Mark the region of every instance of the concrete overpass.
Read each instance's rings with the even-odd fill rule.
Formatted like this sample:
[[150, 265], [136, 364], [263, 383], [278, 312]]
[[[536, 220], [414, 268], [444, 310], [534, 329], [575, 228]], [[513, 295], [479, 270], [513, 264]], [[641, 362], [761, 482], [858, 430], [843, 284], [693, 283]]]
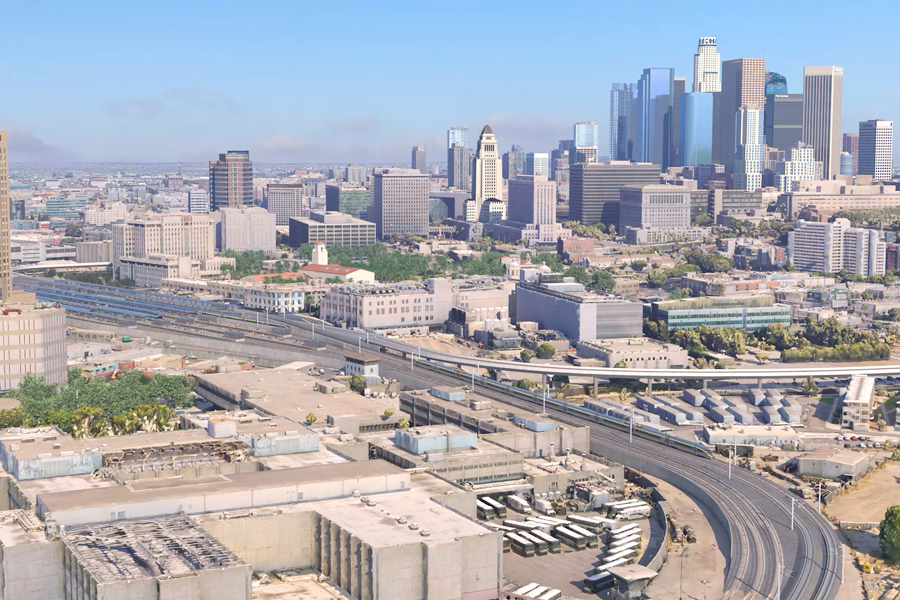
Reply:
[[49, 269], [53, 269], [58, 272], [100, 268], [104, 269], [111, 266], [112, 262], [102, 262], [80, 263], [66, 261], [62, 263], [43, 263], [19, 265], [13, 267], [13, 272], [18, 273], [39, 273]]

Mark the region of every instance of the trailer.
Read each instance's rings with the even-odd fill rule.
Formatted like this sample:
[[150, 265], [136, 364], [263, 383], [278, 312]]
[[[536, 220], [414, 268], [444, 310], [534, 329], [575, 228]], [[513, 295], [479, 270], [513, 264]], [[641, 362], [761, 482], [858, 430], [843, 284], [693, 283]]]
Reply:
[[506, 518], [507, 514], [506, 506], [502, 504], [489, 496], [485, 496], [481, 498], [482, 501], [493, 509], [495, 514], [499, 518]]
[[552, 503], [546, 499], [536, 498], [534, 503], [535, 509], [537, 512], [547, 516], [554, 517], [556, 514], [552, 507]]
[[626, 549], [628, 550], [623, 550], [612, 553], [608, 553], [607, 556], [602, 559], [602, 562], [605, 563], [613, 562], [622, 558], [631, 558], [638, 552], [634, 549]]
[[531, 557], [535, 555], [535, 549], [532, 543], [519, 535], [515, 533], [509, 533], [505, 535], [509, 539], [511, 548], [514, 552], [524, 557]]
[[476, 500], [476, 504], [477, 514], [478, 518], [482, 520], [492, 520], [494, 517], [494, 512], [492, 508], [488, 505], [480, 500]]
[[647, 503], [642, 500], [635, 498], [629, 499], [608, 503], [606, 506], [609, 508], [613, 508], [615, 509], [628, 507], [634, 505], [642, 505]]
[[586, 548], [586, 540], [580, 535], [564, 527], [557, 527], [553, 532], [555, 537], [557, 537], [561, 542], [565, 543], [576, 550], [582, 550]]
[[531, 534], [547, 543], [548, 547], [550, 553], [556, 554], [561, 552], [561, 546], [560, 541], [549, 534], [543, 531], [539, 530], [533, 530]]
[[567, 528], [577, 534], [582, 536], [585, 540], [587, 547], [592, 548], [598, 547], [599, 543], [598, 538], [596, 534], [576, 524], [570, 524]]
[[531, 510], [530, 506], [527, 501], [515, 495], [510, 495], [505, 498], [505, 500], [508, 506], [514, 510], [526, 514], [530, 514]]
[[603, 572], [597, 573], [588, 577], [583, 580], [583, 588], [594, 594], [610, 589], [615, 586], [615, 577], [604, 570]]
[[638, 506], [626, 508], [616, 513], [616, 518], [620, 520], [630, 520], [650, 518], [651, 508], [648, 504], [644, 506]]
[[514, 533], [518, 531], [517, 529], [494, 523], [487, 524], [487, 526], [495, 530], [504, 533]]
[[548, 544], [543, 540], [535, 535], [531, 532], [522, 531], [518, 535], [530, 542], [535, 546], [535, 553], [540, 556], [548, 554], [549, 549]]
[[526, 517], [526, 521], [535, 521], [544, 523], [548, 523], [554, 525], [561, 525], [565, 526], [568, 522], [568, 521], [564, 519], [560, 519], [556, 517], [552, 517], [544, 515], [537, 515], [535, 516]]

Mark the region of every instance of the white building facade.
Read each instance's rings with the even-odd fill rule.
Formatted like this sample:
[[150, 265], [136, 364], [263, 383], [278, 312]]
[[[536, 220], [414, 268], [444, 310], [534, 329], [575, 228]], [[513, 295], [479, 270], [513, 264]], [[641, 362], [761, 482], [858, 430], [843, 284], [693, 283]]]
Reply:
[[697, 52], [694, 56], [694, 72], [692, 92], [721, 92], [721, 61], [715, 37], [699, 37]]
[[859, 123], [858, 168], [858, 173], [871, 175], [875, 181], [891, 180], [893, 171], [893, 159], [892, 155], [893, 141], [893, 121], [877, 119]]
[[802, 220], [798, 221], [793, 232], [789, 232], [788, 245], [788, 254], [796, 270], [831, 273], [843, 270], [866, 277], [885, 274], [885, 263], [886, 245], [879, 231], [872, 229], [852, 228], [848, 219], [838, 218], [832, 223], [809, 222]]
[[480, 218], [485, 201], [492, 199], [502, 200], [502, 167], [497, 140], [490, 126], [486, 125], [483, 129], [477, 145], [472, 176], [472, 196], [475, 202], [475, 214]]

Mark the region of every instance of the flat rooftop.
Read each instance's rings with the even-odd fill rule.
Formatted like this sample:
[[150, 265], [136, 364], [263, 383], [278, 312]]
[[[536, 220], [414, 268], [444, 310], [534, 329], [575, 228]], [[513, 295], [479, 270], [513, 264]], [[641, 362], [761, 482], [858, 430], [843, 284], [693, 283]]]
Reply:
[[[1, 439], [8, 452], [20, 460], [37, 460], [38, 455], [47, 454], [57, 458], [61, 452], [83, 453], [88, 452], [99, 452], [104, 454], [129, 450], [187, 444], [196, 444], [216, 441], [203, 430], [193, 429], [166, 432], [139, 433], [128, 435], [77, 439], [64, 434], [55, 436], [51, 434], [23, 439], [35, 439], [31, 442], [24, 442], [21, 437], [18, 441]], [[12, 445], [17, 445], [19, 449], [11, 449]]]
[[234, 422], [237, 435], [244, 435], [263, 436], [274, 433], [284, 435], [289, 431], [295, 431], [299, 433], [309, 433], [310, 431], [304, 424], [284, 417], [273, 417], [259, 411], [252, 410], [229, 411], [223, 410], [195, 413], [181, 414], [182, 421], [187, 422], [195, 428], [206, 430], [209, 421], [217, 421]]
[[89, 489], [41, 494], [38, 498], [42, 508], [41, 513], [83, 509], [143, 502], [153, 502], [177, 500], [191, 496], [236, 493], [297, 485], [310, 485], [371, 477], [405, 474], [403, 470], [384, 461], [364, 461], [317, 465], [289, 469], [261, 471], [228, 475], [216, 475], [192, 478], [167, 478], [136, 480], [125, 485], [102, 489]]
[[323, 393], [313, 389], [320, 384], [328, 383], [317, 376], [309, 375], [305, 371], [312, 363], [295, 364], [276, 369], [195, 375], [201, 387], [210, 391], [233, 403], [241, 403], [241, 392], [245, 390], [252, 395], [260, 395], [242, 400], [243, 405], [257, 407], [267, 412], [294, 420], [303, 421], [309, 413], [314, 413], [322, 422], [327, 415], [356, 415], [362, 417], [380, 417], [386, 408], [399, 409], [397, 398], [367, 398], [355, 392], [349, 391], [330, 394]]
[[197, 571], [242, 567], [250, 567], [192, 520], [182, 515], [142, 520], [127, 520], [73, 527], [66, 530], [61, 538], [77, 560], [100, 584], [163, 577], [175, 577], [189, 575]]
[[828, 448], [817, 448], [799, 457], [800, 460], [826, 460], [836, 462], [847, 465], [854, 465], [870, 460], [870, 455], [865, 453], [848, 451], [848, 450]]

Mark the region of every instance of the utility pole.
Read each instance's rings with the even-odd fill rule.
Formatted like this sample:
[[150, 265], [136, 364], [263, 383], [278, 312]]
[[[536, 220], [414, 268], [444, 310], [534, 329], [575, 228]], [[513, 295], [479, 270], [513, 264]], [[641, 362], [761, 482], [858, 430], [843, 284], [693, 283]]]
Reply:
[[629, 424], [629, 443], [633, 443], [633, 428], [635, 415], [635, 411], [633, 407], [632, 409], [632, 413], [631, 418]]
[[728, 479], [731, 480], [732, 464], [733, 458], [733, 454], [732, 450], [729, 450], [728, 472]]
[[821, 515], [821, 481], [819, 481], [818, 486], [818, 495], [817, 493], [818, 501], [818, 514]]
[[360, 335], [358, 338], [358, 351], [361, 355], [361, 346], [362, 338]]
[[794, 509], [796, 501], [796, 499], [792, 498], [791, 501], [791, 529], [793, 532], [794, 528]]

